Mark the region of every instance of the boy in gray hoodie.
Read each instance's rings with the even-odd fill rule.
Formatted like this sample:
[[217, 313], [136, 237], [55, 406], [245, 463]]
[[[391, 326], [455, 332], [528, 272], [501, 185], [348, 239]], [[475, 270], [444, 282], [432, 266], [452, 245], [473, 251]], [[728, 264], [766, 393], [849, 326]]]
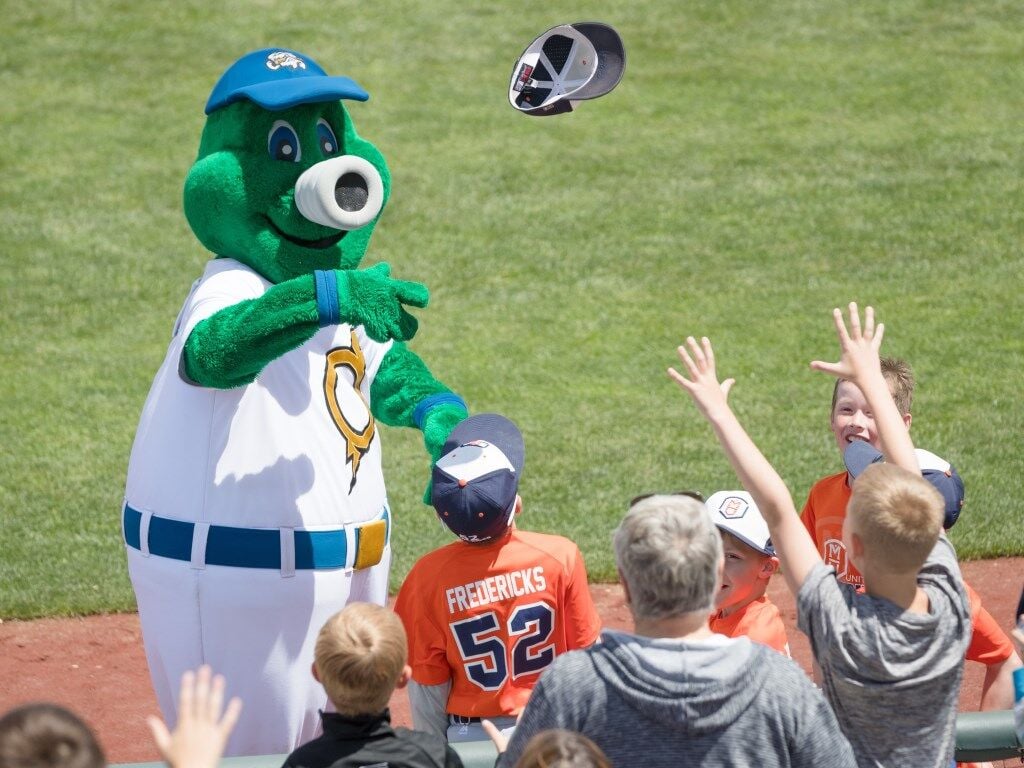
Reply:
[[745, 637], [730, 638], [712, 633], [708, 624], [723, 570], [722, 542], [704, 504], [687, 496], [655, 496], [634, 503], [614, 535], [615, 558], [635, 625], [635, 634], [606, 630], [599, 645], [558, 656], [536, 685], [500, 764], [513, 766], [532, 735], [544, 729], [561, 728], [579, 732], [593, 740], [615, 765], [642, 764], [650, 768], [687, 765], [829, 766], [833, 768], [853, 768], [853, 754], [826, 702], [797, 665], [780, 654]]

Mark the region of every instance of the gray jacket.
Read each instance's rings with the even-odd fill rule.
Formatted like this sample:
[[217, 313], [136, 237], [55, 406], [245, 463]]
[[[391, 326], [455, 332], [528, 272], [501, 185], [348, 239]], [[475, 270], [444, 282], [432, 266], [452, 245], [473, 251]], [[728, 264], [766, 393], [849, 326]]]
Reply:
[[672, 766], [805, 766], [854, 767], [853, 753], [824, 697], [795, 663], [773, 650], [742, 638], [717, 637], [701, 642], [649, 638], [605, 630], [600, 643], [585, 650], [563, 654], [541, 675], [500, 765], [512, 766], [533, 734], [552, 727], [581, 732], [599, 745], [614, 765]]

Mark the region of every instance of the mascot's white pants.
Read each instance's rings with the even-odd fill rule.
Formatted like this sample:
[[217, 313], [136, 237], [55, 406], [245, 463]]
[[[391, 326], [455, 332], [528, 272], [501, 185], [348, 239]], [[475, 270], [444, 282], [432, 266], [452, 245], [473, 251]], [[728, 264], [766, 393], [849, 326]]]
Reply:
[[160, 707], [168, 724], [175, 723], [181, 675], [206, 663], [225, 677], [227, 697], [240, 696], [244, 706], [225, 755], [285, 754], [318, 735], [320, 723], [318, 711], [328, 706], [325, 692], [310, 674], [316, 637], [325, 620], [352, 601], [386, 604], [391, 550], [386, 545], [380, 564], [358, 571], [348, 569], [298, 570], [283, 576], [280, 570], [209, 565], [195, 569], [190, 562], [145, 554], [131, 547], [127, 548], [129, 571], [136, 595], [149, 669]]

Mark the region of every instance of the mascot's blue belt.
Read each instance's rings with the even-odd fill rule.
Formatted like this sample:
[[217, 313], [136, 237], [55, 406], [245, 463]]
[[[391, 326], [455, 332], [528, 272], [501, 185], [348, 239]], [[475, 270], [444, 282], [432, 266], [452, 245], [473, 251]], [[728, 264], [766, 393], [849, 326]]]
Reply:
[[206, 531], [204, 551], [198, 553], [198, 567], [208, 565], [289, 570], [328, 569], [363, 569], [379, 563], [390, 536], [390, 514], [386, 505], [377, 519], [339, 529], [323, 530], [244, 528], [196, 523], [149, 515], [147, 547], [142, 547], [142, 521], [146, 515], [126, 504], [123, 513], [123, 533], [128, 546], [152, 555], [193, 562], [197, 561], [195, 536], [197, 528]]

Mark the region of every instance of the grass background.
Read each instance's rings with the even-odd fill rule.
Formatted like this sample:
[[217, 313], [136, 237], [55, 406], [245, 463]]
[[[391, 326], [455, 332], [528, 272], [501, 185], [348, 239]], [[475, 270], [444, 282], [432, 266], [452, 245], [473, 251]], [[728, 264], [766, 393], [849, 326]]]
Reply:
[[[246, 51], [275, 44], [309, 53], [331, 73], [351, 75], [373, 95], [350, 109], [358, 129], [381, 148], [393, 169], [394, 190], [364, 265], [387, 259], [398, 277], [425, 282], [433, 293], [413, 347], [476, 411], [497, 410], [518, 420], [527, 438], [523, 527], [568, 534], [583, 547], [593, 580], [614, 578], [608, 537], [630, 496], [649, 490], [735, 488], [736, 480], [695, 410], [663, 373], [686, 333], [711, 335], [723, 374], [738, 378], [733, 405], [801, 503], [814, 479], [841, 468], [827, 423], [831, 380], [808, 371], [807, 361], [837, 354], [829, 311], [851, 299], [874, 304], [887, 325], [886, 352], [910, 359], [919, 380], [913, 434], [917, 443], [953, 460], [965, 479], [969, 501], [952, 537], [964, 558], [1024, 553], [1020, 498], [1022, 409], [1024, 176], [1024, 6], [1014, 1], [871, 0], [855, 3], [644, 0], [611, 6], [589, 0], [466, 4], [382, 0], [372, 3], [39, 0], [4, 4], [0, 51], [0, 238], [0, 618], [77, 614], [133, 608], [119, 532], [119, 507], [134, 428], [181, 302], [208, 256], [188, 230], [181, 208], [181, 185], [198, 146], [205, 100], [221, 71]], [[556, 119], [533, 119], [515, 113], [504, 99], [512, 64], [526, 44], [549, 25], [592, 18], [614, 24], [629, 52], [625, 78], [613, 93]], [[417, 432], [385, 429], [386, 467], [396, 519], [394, 587], [417, 556], [449, 539], [420, 500], [428, 463]]]

